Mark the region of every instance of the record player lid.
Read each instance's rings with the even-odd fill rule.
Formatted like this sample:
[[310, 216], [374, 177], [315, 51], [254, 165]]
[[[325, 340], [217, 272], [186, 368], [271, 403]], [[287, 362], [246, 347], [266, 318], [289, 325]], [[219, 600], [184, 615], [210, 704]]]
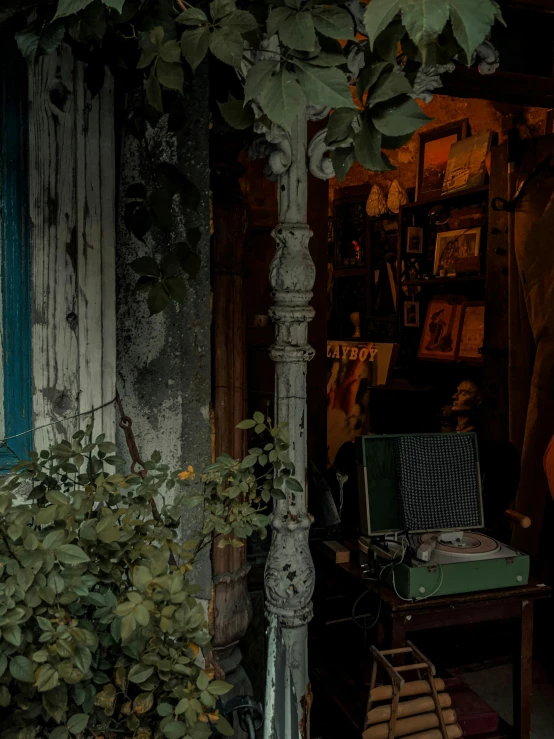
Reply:
[[361, 525], [362, 532], [367, 535], [382, 535], [388, 533], [438, 531], [481, 528], [484, 524], [483, 519], [482, 492], [476, 434], [456, 433], [452, 434], [422, 434], [375, 436], [364, 436], [357, 439]]

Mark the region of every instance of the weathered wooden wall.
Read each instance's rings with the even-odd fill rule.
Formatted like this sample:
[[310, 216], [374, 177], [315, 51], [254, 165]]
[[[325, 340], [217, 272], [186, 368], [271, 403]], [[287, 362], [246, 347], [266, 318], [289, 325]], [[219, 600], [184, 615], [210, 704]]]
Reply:
[[[115, 186], [113, 88], [110, 78], [100, 93], [92, 99], [86, 89], [82, 64], [75, 62], [68, 48], [40, 59], [29, 71], [29, 182], [32, 312], [33, 426], [39, 426], [56, 420], [58, 424], [34, 432], [34, 449], [40, 449], [85, 425], [85, 417], [67, 421], [63, 419], [108, 404], [115, 396]], [[111, 404], [95, 413], [95, 428], [111, 437], [115, 434], [115, 411]]]

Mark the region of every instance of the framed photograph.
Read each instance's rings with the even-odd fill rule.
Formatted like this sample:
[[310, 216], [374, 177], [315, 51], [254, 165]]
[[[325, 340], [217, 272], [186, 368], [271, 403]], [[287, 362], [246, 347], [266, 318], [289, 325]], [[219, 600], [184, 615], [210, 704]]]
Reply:
[[398, 345], [393, 343], [373, 343], [349, 341], [327, 341], [327, 438], [329, 463], [333, 464], [338, 451], [343, 444], [353, 440], [357, 436], [369, 433], [369, 410], [370, 388], [377, 385], [384, 385], [395, 362]]
[[419, 302], [415, 301], [404, 301], [404, 326], [408, 328], [419, 328], [420, 324]]
[[420, 227], [410, 226], [407, 228], [406, 249], [406, 253], [413, 254], [423, 254], [423, 229]]
[[431, 299], [428, 308], [418, 354], [419, 359], [446, 361], [455, 361], [457, 357], [461, 325], [462, 303], [456, 302], [446, 296], [436, 296]]
[[485, 304], [481, 302], [469, 302], [462, 306], [461, 326], [460, 337], [458, 352], [458, 360], [473, 363], [483, 363], [483, 356], [479, 350], [483, 348], [484, 339]]
[[468, 120], [466, 119], [454, 123], [432, 129], [420, 135], [420, 146], [416, 196], [417, 200], [427, 200], [440, 197], [442, 193], [444, 179], [451, 146], [467, 137], [468, 133]]
[[488, 131], [481, 134], [467, 138], [452, 145], [450, 151], [443, 184], [442, 195], [482, 186], [485, 180], [486, 170], [486, 160], [490, 148], [492, 133]]
[[479, 257], [481, 227], [475, 227], [475, 228], [438, 232], [436, 241], [434, 267], [434, 274], [442, 276], [455, 275], [457, 271], [458, 263], [464, 265], [464, 270], [467, 262], [462, 260], [473, 257]]

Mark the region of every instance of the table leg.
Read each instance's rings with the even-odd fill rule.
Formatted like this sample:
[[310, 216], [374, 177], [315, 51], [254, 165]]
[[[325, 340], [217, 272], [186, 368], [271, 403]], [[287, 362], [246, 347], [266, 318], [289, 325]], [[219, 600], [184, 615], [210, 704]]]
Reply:
[[398, 617], [392, 617], [390, 640], [390, 648], [393, 649], [400, 648], [405, 646], [406, 639], [406, 635], [405, 630], [403, 624], [403, 615]]
[[533, 630], [533, 602], [523, 600], [521, 606], [521, 618], [519, 624], [519, 630], [514, 657], [513, 674], [513, 711], [515, 736], [519, 739], [530, 739], [531, 723], [532, 674]]

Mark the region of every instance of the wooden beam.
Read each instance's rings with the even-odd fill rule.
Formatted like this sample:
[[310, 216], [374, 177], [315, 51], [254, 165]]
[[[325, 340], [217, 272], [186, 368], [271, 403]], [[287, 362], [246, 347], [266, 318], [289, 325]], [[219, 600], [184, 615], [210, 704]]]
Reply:
[[[74, 60], [69, 48], [65, 47], [60, 51], [43, 57], [30, 67], [29, 80], [29, 168], [31, 244], [33, 392], [33, 425], [42, 425], [76, 413], [79, 405], [79, 359], [77, 299], [77, 228], [75, 208], [75, 183], [74, 176], [76, 141], [75, 116], [75, 97], [73, 87]], [[34, 449], [43, 449], [69, 431], [61, 421], [58, 425], [34, 432]]]
[[520, 105], [550, 108], [554, 108], [554, 77], [542, 77], [498, 71], [491, 75], [481, 75], [477, 69], [458, 66], [452, 73], [442, 75], [443, 86], [437, 90], [436, 94], [456, 97], [475, 98]]

